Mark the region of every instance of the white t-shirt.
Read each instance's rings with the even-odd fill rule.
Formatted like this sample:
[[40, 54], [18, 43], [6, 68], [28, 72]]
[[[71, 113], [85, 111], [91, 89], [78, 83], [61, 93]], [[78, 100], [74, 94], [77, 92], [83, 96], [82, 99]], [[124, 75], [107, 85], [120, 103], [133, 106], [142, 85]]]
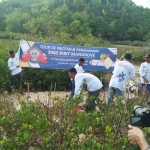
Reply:
[[135, 76], [135, 71], [134, 66], [129, 62], [124, 60], [122, 61], [118, 61], [115, 65], [114, 69], [113, 74], [110, 81], [109, 86], [116, 88], [118, 88], [122, 91], [126, 90], [125, 89], [126, 83], [128, 80], [134, 80]]
[[150, 84], [150, 63], [145, 62], [140, 65], [139, 73], [141, 77], [140, 77], [141, 84], [142, 82], [144, 85], [144, 79], [142, 77], [145, 76], [146, 78], [146, 80], [147, 78], [149, 82], [146, 84]]
[[11, 70], [11, 75], [14, 75], [20, 73], [22, 71], [21, 67], [17, 68], [16, 67], [18, 64], [19, 66], [19, 58], [18, 53], [16, 53], [14, 58], [9, 58], [8, 61], [8, 65], [10, 72]]
[[84, 73], [84, 70], [83, 69], [81, 65], [80, 67], [78, 63], [77, 63], [74, 68], [76, 68], [77, 73]]
[[77, 73], [75, 77], [75, 95], [79, 95], [80, 93], [80, 87], [82, 84], [83, 80], [85, 80], [85, 83], [86, 81], [88, 91], [92, 91], [90, 92], [95, 91], [99, 89], [102, 88], [103, 85], [102, 84], [100, 80], [95, 76], [91, 74], [87, 73]]

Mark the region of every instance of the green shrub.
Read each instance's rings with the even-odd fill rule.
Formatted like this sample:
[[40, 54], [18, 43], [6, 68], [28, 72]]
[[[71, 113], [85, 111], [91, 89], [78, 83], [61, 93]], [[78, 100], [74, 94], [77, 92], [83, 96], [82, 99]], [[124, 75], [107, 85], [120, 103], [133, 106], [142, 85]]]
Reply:
[[[66, 149], [71, 150], [75, 149], [90, 150], [92, 149], [97, 150], [103, 149], [112, 150], [124, 150], [126, 149], [131, 150], [136, 148], [131, 146], [127, 138], [127, 125], [130, 124], [130, 117], [132, 114], [133, 106], [137, 104], [144, 106], [144, 102], [142, 98], [127, 100], [124, 103], [120, 97], [108, 107], [103, 101], [104, 100], [99, 100], [97, 107], [99, 111], [76, 113], [78, 103], [82, 101], [82, 96], [71, 101], [67, 101], [66, 99], [61, 99], [58, 97], [53, 98], [55, 99], [50, 99], [48, 104], [37, 101], [33, 102], [24, 100], [18, 100], [21, 98], [16, 96], [16, 99], [20, 106], [20, 109], [15, 109], [14, 104], [14, 99], [10, 100], [6, 95], [1, 96], [0, 115], [0, 136], [0, 149], [7, 150], [26, 150], [30, 147], [35, 147], [35, 149], [46, 150], [61, 150]], [[142, 131], [144, 131], [146, 135], [150, 133], [150, 129], [146, 128]], [[53, 107], [49, 105], [52, 101]]]

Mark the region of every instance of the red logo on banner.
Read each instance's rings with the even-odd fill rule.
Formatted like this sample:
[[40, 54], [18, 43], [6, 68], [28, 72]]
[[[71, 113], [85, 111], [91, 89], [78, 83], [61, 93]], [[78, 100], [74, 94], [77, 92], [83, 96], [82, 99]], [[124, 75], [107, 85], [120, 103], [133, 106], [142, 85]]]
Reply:
[[24, 62], [30, 61], [31, 57], [31, 55], [29, 51], [28, 51], [24, 53], [23, 53], [21, 61]]
[[47, 56], [43, 53], [41, 52], [38, 56], [38, 60], [43, 63], [47, 63]]
[[47, 59], [48, 61], [46, 54], [43, 53], [40, 49], [36, 48], [30, 48], [29, 50], [23, 53], [21, 60], [22, 62], [26, 62], [30, 61], [32, 63], [39, 63], [37, 62], [47, 63]]

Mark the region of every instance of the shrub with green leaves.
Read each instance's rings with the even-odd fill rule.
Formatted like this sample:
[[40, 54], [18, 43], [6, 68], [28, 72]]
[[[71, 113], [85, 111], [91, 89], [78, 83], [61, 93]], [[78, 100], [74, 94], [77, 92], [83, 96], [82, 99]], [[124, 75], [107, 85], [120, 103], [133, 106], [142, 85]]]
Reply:
[[[28, 147], [33, 147], [38, 150], [59, 150], [66, 149], [71, 150], [75, 149], [90, 150], [92, 149], [97, 150], [103, 149], [112, 150], [124, 150], [126, 149], [131, 150], [136, 148], [131, 146], [127, 138], [127, 125], [130, 124], [130, 116], [132, 115], [133, 107], [138, 104], [145, 107], [145, 102], [143, 99], [137, 98], [131, 100], [127, 100], [123, 101], [120, 97], [109, 106], [104, 103], [103, 100], [99, 100], [97, 104], [97, 110], [90, 112], [85, 112], [77, 113], [78, 105], [83, 99], [82, 96], [70, 101], [56, 97], [52, 99], [50, 98], [48, 103], [41, 102], [37, 100], [33, 102], [33, 101], [20, 100], [21, 98], [16, 96], [16, 99], [11, 100], [6, 94], [1, 97], [0, 104], [1, 102], [0, 109], [0, 149], [7, 150], [26, 150], [30, 148]], [[150, 131], [148, 128], [146, 128], [143, 130], [148, 137], [147, 140], [150, 139], [149, 135]], [[21, 109], [17, 109], [14, 105], [17, 101]]]

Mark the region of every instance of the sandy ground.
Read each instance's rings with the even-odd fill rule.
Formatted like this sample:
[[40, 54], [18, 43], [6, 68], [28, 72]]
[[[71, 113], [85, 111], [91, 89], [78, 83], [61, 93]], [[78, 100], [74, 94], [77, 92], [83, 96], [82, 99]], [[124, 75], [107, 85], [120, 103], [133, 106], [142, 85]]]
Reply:
[[[39, 101], [47, 105], [47, 104], [51, 107], [53, 106], [54, 100], [54, 99], [58, 98], [60, 99], [67, 100], [70, 94], [70, 91], [59, 91], [53, 92], [55, 91], [51, 92], [46, 91], [44, 92], [36, 92], [38, 93], [30, 92], [25, 92], [24, 95], [19, 94], [17, 93], [10, 95], [6, 96], [2, 96], [1, 94], [0, 98], [1, 100], [5, 99], [7, 100], [11, 100], [13, 101], [16, 108], [19, 109], [20, 109], [20, 105], [19, 105], [17, 100], [34, 101]], [[99, 95], [99, 98], [105, 102], [107, 97], [107, 92], [104, 90], [102, 90]], [[86, 96], [87, 96], [87, 92], [85, 90], [84, 95], [85, 95], [83, 101], [81, 103], [85, 102]]]
[[38, 93], [30, 92], [25, 92], [22, 96], [22, 94], [17, 93], [10, 95], [7, 96], [3, 95], [0, 96], [1, 101], [2, 100], [6, 99], [4, 100], [11, 100], [13, 101], [16, 108], [19, 109], [20, 107], [17, 100], [33, 101], [39, 101], [45, 104], [49, 104], [49, 106], [53, 106], [53, 102], [54, 98], [64, 99], [68, 99], [67, 98], [70, 94], [70, 92], [61, 91], [57, 92], [50, 92], [47, 91], [43, 92], [36, 92]]

